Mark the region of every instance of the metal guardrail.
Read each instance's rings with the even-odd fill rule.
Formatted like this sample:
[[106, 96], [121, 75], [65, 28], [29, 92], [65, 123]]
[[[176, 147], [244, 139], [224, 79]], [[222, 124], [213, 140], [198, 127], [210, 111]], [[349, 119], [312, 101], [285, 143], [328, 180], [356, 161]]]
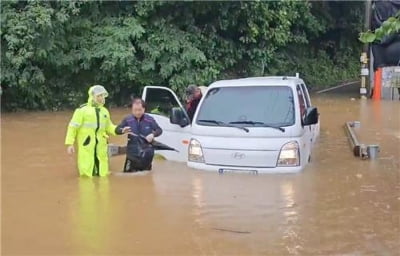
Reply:
[[347, 136], [348, 136], [350, 145], [353, 152], [354, 156], [359, 157], [362, 159], [374, 159], [378, 158], [378, 154], [380, 151], [379, 145], [366, 145], [361, 143], [357, 137], [354, 128], [359, 128], [361, 125], [359, 121], [351, 121], [345, 123], [345, 129]]
[[336, 86], [331, 87], [317, 91], [316, 94], [319, 94], [331, 91], [337, 89], [348, 86], [359, 83], [361, 82], [358, 80], [356, 81], [352, 81], [343, 83]]

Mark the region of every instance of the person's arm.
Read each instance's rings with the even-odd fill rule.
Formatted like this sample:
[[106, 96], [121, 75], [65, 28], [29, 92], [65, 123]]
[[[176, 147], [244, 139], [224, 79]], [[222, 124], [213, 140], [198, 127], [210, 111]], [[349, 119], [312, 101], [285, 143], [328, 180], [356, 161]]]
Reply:
[[76, 136], [78, 130], [81, 126], [83, 121], [83, 114], [81, 109], [76, 109], [69, 123], [65, 140], [65, 145], [69, 145], [70, 146], [74, 144]]
[[116, 126], [114, 130], [115, 134], [120, 135], [124, 134], [125, 133], [124, 129], [127, 129], [128, 125], [126, 118], [124, 118], [119, 125]]
[[112, 122], [111, 117], [109, 111], [105, 108], [104, 107], [105, 113], [106, 111], [108, 117], [106, 121], [106, 125], [105, 129], [107, 134], [110, 135], [116, 135], [118, 134], [114, 131], [116, 131], [116, 127], [118, 127]]
[[81, 109], [76, 109], [69, 123], [65, 140], [65, 145], [69, 146], [68, 147], [67, 150], [68, 154], [73, 154], [75, 151], [74, 146], [76, 135], [78, 130], [81, 126], [83, 122], [83, 113]]
[[152, 121], [152, 128], [154, 137], [157, 137], [161, 135], [163, 131], [162, 130], [154, 119]]

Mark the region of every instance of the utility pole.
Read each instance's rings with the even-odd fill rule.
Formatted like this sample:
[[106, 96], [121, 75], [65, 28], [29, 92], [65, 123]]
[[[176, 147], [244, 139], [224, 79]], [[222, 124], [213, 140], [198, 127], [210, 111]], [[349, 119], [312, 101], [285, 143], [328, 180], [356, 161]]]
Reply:
[[[371, 17], [372, 11], [371, 13], [372, 1], [370, 0], [365, 0], [365, 7], [364, 24], [364, 31], [366, 31], [370, 30]], [[367, 43], [365, 44], [364, 45], [363, 50], [364, 52], [368, 52], [369, 48], [369, 44]]]
[[[366, 84], [367, 78], [370, 74], [368, 67], [368, 59], [369, 45], [367, 42], [363, 47], [363, 52], [362, 52], [360, 57], [361, 69], [361, 80], [360, 95], [362, 99], [366, 99], [367, 91]], [[364, 26], [364, 31], [366, 31], [370, 30], [371, 10], [371, 0], [366, 0], [364, 1], [365, 5]]]

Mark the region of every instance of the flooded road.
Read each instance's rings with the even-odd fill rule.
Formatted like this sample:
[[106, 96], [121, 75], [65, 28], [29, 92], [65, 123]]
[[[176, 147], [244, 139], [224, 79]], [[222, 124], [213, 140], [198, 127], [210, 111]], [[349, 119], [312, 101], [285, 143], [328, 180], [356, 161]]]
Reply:
[[[113, 175], [107, 178], [86, 179], [77, 177], [75, 160], [67, 155], [64, 143], [66, 126], [73, 112], [4, 114], [1, 119], [2, 127], [2, 195], [1, 237], [2, 255], [234, 255], [400, 255], [400, 102], [377, 102], [354, 100], [344, 97], [319, 97], [312, 102], [318, 106], [321, 114], [321, 135], [312, 156], [312, 162], [303, 173], [284, 175], [217, 174], [192, 170], [182, 164], [164, 161], [155, 161], [152, 172], [139, 176], [123, 176]], [[362, 142], [379, 144], [381, 148], [378, 161], [365, 161], [353, 157], [343, 129], [344, 122], [354, 120], [361, 120], [360, 138]], [[111, 158], [111, 170], [114, 174], [122, 169], [124, 156]], [[113, 122], [118, 123], [129, 110], [125, 109], [111, 109]], [[111, 143], [124, 144], [125, 137], [113, 137]]]

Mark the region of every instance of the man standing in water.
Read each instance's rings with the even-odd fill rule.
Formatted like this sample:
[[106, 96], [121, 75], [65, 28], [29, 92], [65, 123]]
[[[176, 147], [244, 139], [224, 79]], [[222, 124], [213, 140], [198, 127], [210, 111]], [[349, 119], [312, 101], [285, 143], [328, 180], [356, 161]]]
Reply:
[[145, 110], [146, 106], [144, 101], [140, 98], [134, 98], [132, 102], [132, 114], [128, 115], [118, 126], [116, 130], [117, 134], [122, 134], [124, 127], [129, 127], [131, 132], [128, 136], [126, 159], [123, 172], [133, 172], [147, 170], [151, 170], [152, 162], [154, 155], [154, 149], [150, 144], [154, 138], [159, 136], [162, 134], [162, 130], [153, 118], [149, 115], [145, 114]]
[[[65, 143], [68, 147], [67, 152], [72, 155], [75, 151], [74, 144], [76, 138], [76, 142], [78, 149], [77, 161], [80, 176], [106, 176], [109, 174], [108, 157], [108, 147], [107, 143], [108, 135], [116, 135], [116, 126], [111, 122], [109, 111], [104, 107], [105, 99], [108, 95], [108, 93], [102, 85], [93, 85], [88, 92], [88, 102], [77, 109], [75, 111], [68, 127]], [[118, 134], [121, 134], [130, 132], [130, 127], [123, 127], [122, 129], [118, 129]]]

